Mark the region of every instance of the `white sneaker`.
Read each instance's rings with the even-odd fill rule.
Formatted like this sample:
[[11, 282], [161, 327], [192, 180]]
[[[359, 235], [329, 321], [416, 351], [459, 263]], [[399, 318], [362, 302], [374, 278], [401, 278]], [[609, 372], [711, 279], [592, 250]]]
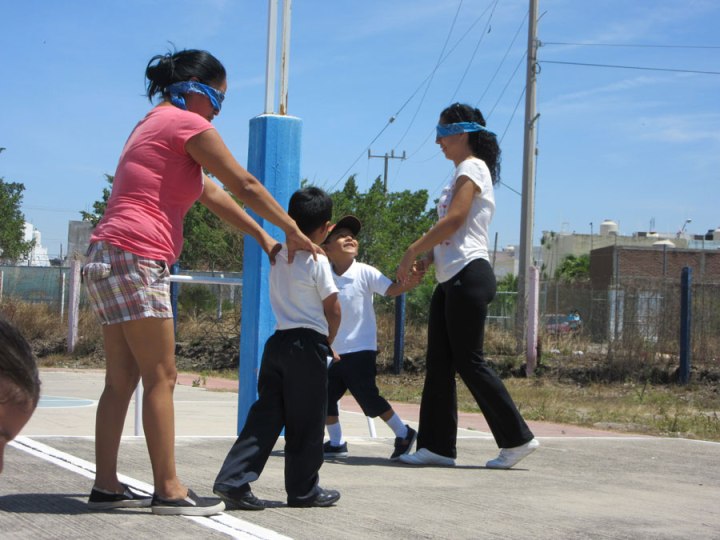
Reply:
[[512, 448], [505, 448], [501, 449], [499, 455], [495, 459], [491, 460], [486, 463], [486, 468], [495, 469], [508, 469], [512, 467], [529, 455], [539, 447], [539, 442], [535, 439], [533, 439], [526, 444]]
[[455, 466], [455, 459], [440, 455], [432, 452], [425, 448], [421, 448], [412, 454], [403, 454], [399, 456], [399, 461], [406, 464], [417, 465], [430, 465], [451, 466]]

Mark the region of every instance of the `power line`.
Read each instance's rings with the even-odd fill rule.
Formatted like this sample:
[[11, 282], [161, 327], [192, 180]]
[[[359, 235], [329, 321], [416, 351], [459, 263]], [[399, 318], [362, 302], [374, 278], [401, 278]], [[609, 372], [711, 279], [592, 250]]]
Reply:
[[683, 45], [644, 44], [634, 44], [590, 43], [560, 42], [550, 42], [542, 41], [540, 46], [551, 45], [561, 45], [584, 46], [613, 47], [644, 48], [665, 48], [688, 49], [720, 49], [720, 46]]
[[699, 74], [720, 75], [720, 72], [682, 69], [666, 68], [658, 68], [638, 66], [615, 65], [605, 64], [583, 63], [578, 62], [558, 61], [543, 60], [538, 62], [540, 63], [572, 65], [594, 67], [640, 70], [655, 71]]
[[[358, 156], [348, 168], [328, 190], [331, 191], [343, 180], [345, 176], [359, 160], [369, 150], [372, 145], [395, 120], [400, 113], [412, 100], [425, 84], [434, 75], [434, 69], [420, 84], [416, 89], [397, 111], [386, 123], [384, 127], [380, 131]], [[484, 16], [488, 8], [477, 18], [473, 22], [464, 33], [441, 60], [441, 65], [449, 57], [471, 31]]]
[[406, 130], [403, 134], [400, 139], [392, 148], [397, 148], [404, 139], [410, 130], [416, 118], [423, 103], [434, 78], [434, 76], [442, 62], [445, 51], [449, 42], [462, 6], [463, 0], [460, 0], [457, 10], [450, 28], [447, 35], [441, 51], [438, 57], [436, 64], [431, 73], [428, 81], [422, 96], [414, 114]]

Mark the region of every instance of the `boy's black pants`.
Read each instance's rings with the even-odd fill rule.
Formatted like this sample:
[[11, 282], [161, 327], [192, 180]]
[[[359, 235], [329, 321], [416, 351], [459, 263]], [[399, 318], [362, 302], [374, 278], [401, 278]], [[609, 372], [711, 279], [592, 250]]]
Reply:
[[327, 337], [310, 329], [300, 328], [288, 330], [278, 330], [266, 341], [258, 381], [259, 398], [251, 407], [244, 427], [228, 454], [215, 481], [214, 489], [224, 492], [244, 488], [246, 484], [258, 479], [284, 425], [285, 429], [285, 486], [289, 501], [299, 501], [315, 496], [319, 478], [318, 472], [323, 462], [323, 442], [327, 400], [327, 357], [330, 353]]
[[494, 273], [488, 261], [476, 258], [451, 279], [437, 286], [432, 296], [428, 328], [427, 369], [421, 404], [417, 448], [426, 448], [436, 454], [456, 458], [457, 418], [457, 399], [455, 374], [458, 373], [472, 394], [485, 417], [499, 447], [510, 448], [521, 445], [531, 440], [533, 436], [501, 380], [484, 359], [483, 347], [485, 323], [488, 303], [495, 297], [496, 285]]

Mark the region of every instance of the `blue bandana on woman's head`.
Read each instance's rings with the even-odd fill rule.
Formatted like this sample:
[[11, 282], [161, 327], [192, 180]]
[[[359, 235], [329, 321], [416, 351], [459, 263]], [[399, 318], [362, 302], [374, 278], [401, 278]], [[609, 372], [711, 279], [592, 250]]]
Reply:
[[484, 131], [490, 132], [483, 126], [474, 122], [458, 122], [460, 123], [444, 124], [437, 124], [437, 138], [442, 138], [451, 135], [473, 132]]
[[187, 108], [183, 94], [194, 93], [204, 95], [208, 97], [216, 113], [221, 110], [222, 103], [225, 97], [223, 93], [207, 85], [194, 81], [185, 81], [171, 84], [165, 90], [170, 96], [171, 103], [176, 106], [184, 110], [188, 109]]

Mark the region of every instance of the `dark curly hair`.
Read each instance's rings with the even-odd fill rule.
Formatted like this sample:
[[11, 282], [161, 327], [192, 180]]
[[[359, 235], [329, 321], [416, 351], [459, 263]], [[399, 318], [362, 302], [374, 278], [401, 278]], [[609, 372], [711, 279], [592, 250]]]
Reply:
[[173, 83], [187, 81], [195, 78], [201, 83], [211, 86], [220, 83], [226, 79], [226, 70], [220, 61], [207, 51], [191, 49], [154, 56], [148, 63], [145, 74], [147, 81], [146, 91], [148, 99], [152, 101], [153, 96], [157, 94], [165, 95], [165, 89]]
[[9, 403], [24, 406], [29, 403], [34, 410], [39, 400], [40, 394], [40, 380], [36, 360], [28, 343], [22, 335], [12, 324], [0, 317], [0, 385], [2, 385], [2, 393], [0, 393], [0, 404]]
[[[491, 174], [493, 185], [500, 181], [501, 157], [501, 151], [495, 134], [489, 131], [483, 130], [481, 131], [468, 133], [468, 139], [473, 155], [485, 162]], [[442, 111], [440, 115], [440, 122], [443, 124], [450, 124], [462, 122], [474, 122], [486, 127], [485, 120], [480, 110], [469, 105], [458, 103], [454, 103]]]

